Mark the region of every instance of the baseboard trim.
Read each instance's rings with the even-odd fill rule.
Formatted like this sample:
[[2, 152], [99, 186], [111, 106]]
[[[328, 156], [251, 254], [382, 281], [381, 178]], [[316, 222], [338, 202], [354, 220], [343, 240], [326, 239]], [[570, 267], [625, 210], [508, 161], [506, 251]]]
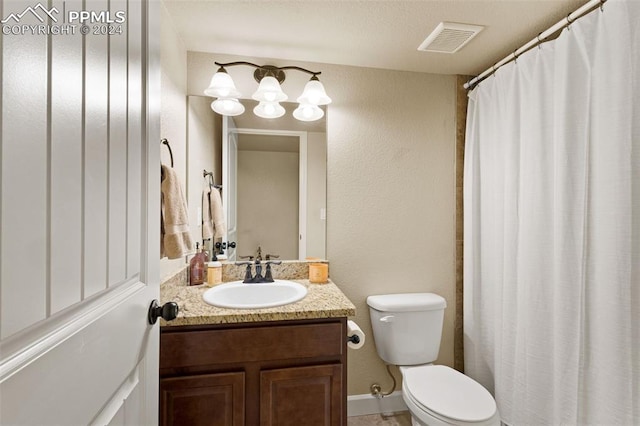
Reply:
[[403, 400], [401, 391], [396, 391], [391, 394], [381, 399], [376, 398], [370, 394], [354, 395], [348, 396], [347, 401], [347, 413], [348, 417], [359, 416], [374, 414], [390, 414], [396, 412], [409, 410]]

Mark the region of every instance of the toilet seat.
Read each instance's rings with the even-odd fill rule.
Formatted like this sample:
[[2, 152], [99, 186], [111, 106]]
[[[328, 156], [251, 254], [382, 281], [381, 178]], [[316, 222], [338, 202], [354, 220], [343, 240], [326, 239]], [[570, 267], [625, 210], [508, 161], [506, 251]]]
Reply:
[[494, 399], [486, 389], [469, 377], [449, 367], [437, 365], [423, 365], [414, 367], [402, 367], [404, 396], [425, 413], [448, 424], [491, 424], [497, 416], [497, 411]]

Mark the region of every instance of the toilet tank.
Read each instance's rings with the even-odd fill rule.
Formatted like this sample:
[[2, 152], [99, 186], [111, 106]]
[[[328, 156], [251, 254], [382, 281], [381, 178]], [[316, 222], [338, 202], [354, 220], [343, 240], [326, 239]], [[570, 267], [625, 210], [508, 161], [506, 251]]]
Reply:
[[445, 299], [437, 294], [429, 293], [408, 293], [402, 294], [375, 295], [367, 297], [376, 349], [379, 355], [386, 363], [396, 365], [413, 365], [430, 363], [436, 360], [438, 356], [442, 332], [444, 312], [446, 305]]

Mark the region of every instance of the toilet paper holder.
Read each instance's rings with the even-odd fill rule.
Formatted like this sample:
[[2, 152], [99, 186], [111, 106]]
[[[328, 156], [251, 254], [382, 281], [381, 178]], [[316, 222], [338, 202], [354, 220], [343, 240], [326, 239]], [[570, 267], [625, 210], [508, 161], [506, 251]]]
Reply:
[[356, 344], [360, 343], [360, 337], [357, 335], [353, 335], [351, 336], [347, 336], [347, 339], [348, 341], [353, 343]]
[[363, 332], [357, 324], [353, 320], [348, 320], [346, 326], [346, 345], [351, 349], [360, 349], [364, 344], [366, 340], [365, 336]]

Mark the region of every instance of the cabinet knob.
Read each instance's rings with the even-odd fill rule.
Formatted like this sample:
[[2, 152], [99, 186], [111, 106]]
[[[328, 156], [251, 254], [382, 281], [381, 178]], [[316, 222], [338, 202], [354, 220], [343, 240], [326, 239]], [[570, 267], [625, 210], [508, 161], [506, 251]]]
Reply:
[[154, 325], [157, 321], [158, 317], [162, 317], [166, 321], [170, 321], [176, 318], [179, 311], [179, 307], [177, 303], [173, 302], [166, 302], [163, 306], [159, 306], [158, 301], [153, 299], [149, 308], [148, 313], [148, 320], [149, 324]]

